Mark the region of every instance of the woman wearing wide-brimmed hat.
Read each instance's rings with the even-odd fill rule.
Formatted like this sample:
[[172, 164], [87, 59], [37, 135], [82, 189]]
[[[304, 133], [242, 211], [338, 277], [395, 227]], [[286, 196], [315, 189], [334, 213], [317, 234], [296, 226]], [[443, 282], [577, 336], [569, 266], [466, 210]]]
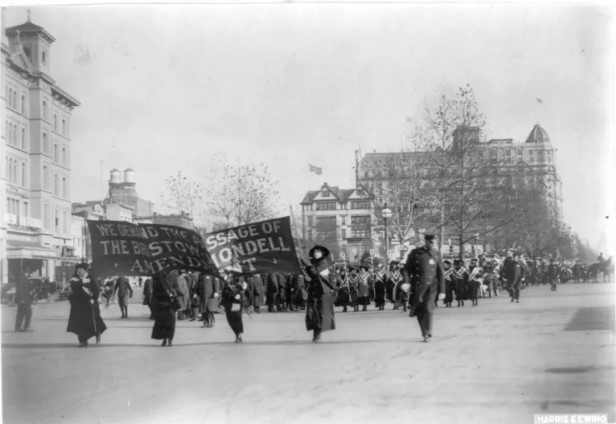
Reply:
[[318, 342], [322, 332], [335, 329], [334, 305], [333, 293], [335, 289], [329, 280], [329, 268], [326, 259], [330, 254], [329, 250], [322, 246], [315, 246], [309, 251], [310, 265], [306, 264], [306, 270], [311, 279], [307, 285], [308, 296], [306, 308], [306, 329], [313, 332], [313, 342]]

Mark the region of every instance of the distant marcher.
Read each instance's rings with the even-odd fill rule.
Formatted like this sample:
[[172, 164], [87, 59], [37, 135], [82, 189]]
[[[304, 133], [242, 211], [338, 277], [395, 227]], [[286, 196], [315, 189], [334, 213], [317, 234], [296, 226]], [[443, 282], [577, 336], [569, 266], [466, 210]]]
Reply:
[[152, 306], [153, 286], [153, 282], [151, 276], [145, 279], [143, 286], [143, 305], [149, 306], [150, 314], [149, 319], [154, 319], [154, 315]]
[[161, 346], [171, 346], [174, 338], [176, 322], [176, 311], [179, 307], [179, 303], [178, 299], [174, 299], [175, 293], [170, 283], [165, 276], [157, 275], [153, 277], [153, 286], [152, 303], [155, 319], [151, 339], [162, 340]]
[[376, 271], [374, 275], [374, 289], [375, 307], [380, 310], [384, 310], [385, 305], [386, 291], [386, 274], [383, 269], [383, 265], [379, 264]]
[[427, 234], [424, 237], [424, 246], [415, 249], [410, 252], [405, 265], [406, 275], [411, 285], [411, 290], [409, 306], [411, 318], [416, 315], [423, 337], [425, 343], [432, 337], [433, 318], [433, 314], [437, 292], [440, 293], [438, 298], [443, 299], [445, 296], [444, 276], [440, 254], [436, 249], [435, 235]]
[[370, 303], [370, 292], [374, 284], [374, 280], [370, 271], [372, 266], [369, 260], [365, 260], [360, 267], [360, 270], [357, 276], [358, 286], [357, 303], [362, 306], [361, 311], [367, 311], [367, 307]]
[[99, 293], [99, 287], [87, 272], [88, 268], [88, 264], [78, 264], [75, 268], [75, 275], [70, 279], [71, 293], [68, 297], [70, 304], [70, 311], [67, 332], [75, 333], [78, 337], [80, 347], [88, 347], [88, 340], [92, 337], [96, 337], [97, 345], [100, 341], [100, 336], [107, 328], [101, 317], [98, 301]]
[[220, 281], [217, 277], [208, 274], [200, 273], [197, 284], [197, 293], [199, 300], [199, 309], [201, 313], [201, 320], [203, 321], [202, 328], [210, 328], [215, 326], [215, 318], [214, 313], [219, 311], [219, 298], [221, 290]]
[[127, 319], [128, 315], [127, 310], [129, 299], [132, 298], [133, 292], [130, 282], [128, 278], [124, 276], [120, 276], [116, 281], [113, 292], [114, 297], [117, 293], [118, 304], [120, 308], [121, 312], [121, 319]]
[[264, 299], [264, 291], [262, 279], [260, 274], [252, 274], [249, 279], [249, 284], [251, 285], [252, 297], [252, 306], [255, 313], [260, 313], [260, 309], [263, 305]]
[[16, 287], [16, 291], [14, 301], [17, 307], [15, 327], [15, 332], [23, 332], [28, 330], [30, 326], [32, 315], [32, 290], [29, 278], [30, 278], [31, 272], [30, 268], [26, 266], [23, 271], [22, 275], [17, 278]]

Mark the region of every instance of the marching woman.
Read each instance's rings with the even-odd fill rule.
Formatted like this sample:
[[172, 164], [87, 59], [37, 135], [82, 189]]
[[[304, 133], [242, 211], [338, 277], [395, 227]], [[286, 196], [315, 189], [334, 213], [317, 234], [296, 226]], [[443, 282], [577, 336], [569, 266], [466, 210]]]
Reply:
[[175, 331], [176, 321], [176, 312], [180, 307], [179, 300], [175, 297], [175, 293], [171, 287], [171, 282], [168, 282], [166, 276], [158, 274], [153, 277], [152, 298], [152, 308], [155, 320], [152, 332], [151, 339], [162, 340], [161, 346], [172, 346]]
[[383, 265], [379, 264], [377, 267], [377, 270], [374, 275], [374, 283], [375, 303], [375, 307], [380, 310], [384, 310], [386, 293], [386, 280], [387, 276], [383, 269]]
[[71, 291], [71, 295], [69, 295], [70, 309], [67, 332], [71, 332], [77, 335], [80, 347], [88, 347], [88, 340], [92, 337], [96, 337], [97, 345], [100, 341], [100, 336], [107, 328], [101, 317], [98, 301], [100, 290], [97, 283], [93, 280], [87, 272], [88, 268], [88, 264], [82, 263], [75, 266], [75, 275], [70, 279]]
[[306, 329], [313, 332], [313, 343], [319, 342], [322, 331], [335, 330], [334, 304], [333, 295], [335, 289], [331, 284], [329, 280], [329, 269], [326, 260], [330, 253], [327, 248], [320, 246], [314, 246], [309, 252], [309, 257], [312, 265], [304, 264], [310, 279], [307, 285], [308, 296], [306, 308]]
[[245, 291], [247, 287], [247, 283], [238, 281], [240, 280], [232, 271], [227, 271], [225, 285], [222, 291], [221, 304], [223, 306], [227, 320], [236, 337], [235, 343], [239, 343], [243, 342], [242, 335], [244, 330], [242, 316], [245, 299]]

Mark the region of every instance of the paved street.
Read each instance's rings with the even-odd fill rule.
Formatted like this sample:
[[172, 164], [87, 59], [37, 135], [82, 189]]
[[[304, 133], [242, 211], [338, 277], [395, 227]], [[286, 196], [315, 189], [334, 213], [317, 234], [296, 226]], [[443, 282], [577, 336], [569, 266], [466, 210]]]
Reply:
[[[311, 344], [311, 333], [305, 332], [302, 313], [282, 313], [245, 316], [245, 342], [237, 345], [223, 315], [219, 315], [214, 329], [200, 329], [195, 322], [179, 321], [174, 346], [161, 348], [150, 336], [152, 324], [144, 307], [137, 303], [129, 306], [129, 320], [121, 320], [116, 304], [102, 312], [108, 326], [101, 345], [78, 349], [76, 336], [65, 332], [68, 313], [67, 301], [34, 305], [33, 331], [13, 334], [15, 308], [2, 305], [2, 352], [3, 418], [5, 423], [152, 423], [169, 422], [246, 423], [362, 423], [393, 422], [396, 418], [415, 423], [533, 423], [533, 413], [609, 413], [610, 422], [616, 422], [615, 405], [614, 284], [564, 284], [553, 294], [546, 285], [523, 290], [521, 304], [511, 304], [506, 296], [481, 300], [477, 308], [438, 308], [433, 341], [421, 343], [418, 325], [401, 312], [389, 310], [336, 314], [337, 331], [323, 333], [322, 344]], [[133, 301], [140, 302], [139, 289]]]

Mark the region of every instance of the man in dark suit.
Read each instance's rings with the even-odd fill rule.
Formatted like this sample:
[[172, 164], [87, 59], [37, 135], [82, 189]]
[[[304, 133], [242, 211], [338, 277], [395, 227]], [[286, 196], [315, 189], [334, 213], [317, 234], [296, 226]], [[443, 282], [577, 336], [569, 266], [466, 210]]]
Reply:
[[523, 274], [522, 268], [518, 260], [518, 255], [511, 252], [509, 252], [503, 266], [503, 276], [506, 280], [507, 287], [511, 298], [511, 303], [515, 302], [519, 304], [520, 291], [520, 287]]
[[436, 248], [435, 236], [427, 233], [424, 237], [424, 246], [419, 247], [411, 251], [407, 259], [404, 269], [405, 270], [404, 277], [411, 285], [411, 293], [409, 303], [410, 312], [409, 316], [416, 316], [423, 336], [424, 342], [427, 342], [432, 336], [433, 313], [434, 311], [437, 292], [439, 293], [439, 300], [442, 300], [445, 296], [444, 274], [440, 255]]
[[16, 285], [16, 291], [14, 301], [17, 306], [16, 320], [15, 325], [15, 332], [20, 332], [27, 331], [30, 325], [32, 314], [32, 310], [31, 306], [32, 300], [32, 292], [29, 278], [31, 273], [30, 268], [24, 267], [22, 274], [18, 277]]
[[130, 298], [132, 298], [133, 292], [130, 282], [128, 278], [124, 276], [120, 276], [116, 281], [113, 292], [114, 296], [117, 294], [118, 302], [122, 314], [121, 318], [123, 319], [128, 318], [127, 310], [127, 306]]

